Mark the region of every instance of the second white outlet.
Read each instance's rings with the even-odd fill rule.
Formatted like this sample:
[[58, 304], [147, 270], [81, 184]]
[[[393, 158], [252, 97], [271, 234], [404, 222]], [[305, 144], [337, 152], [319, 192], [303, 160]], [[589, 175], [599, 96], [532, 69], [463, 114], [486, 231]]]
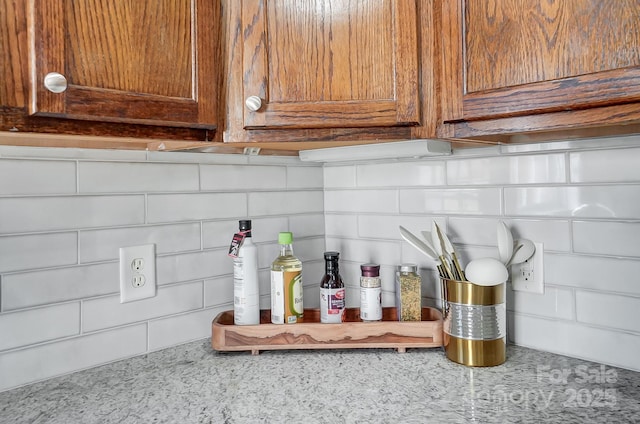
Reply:
[[120, 302], [123, 303], [152, 297], [156, 295], [155, 243], [146, 245], [119, 248], [120, 266]]
[[535, 243], [535, 252], [533, 256], [523, 263], [517, 264], [511, 266], [511, 279], [513, 290], [518, 291], [523, 291], [533, 293], [544, 294], [544, 271], [543, 267], [544, 247], [543, 243]]

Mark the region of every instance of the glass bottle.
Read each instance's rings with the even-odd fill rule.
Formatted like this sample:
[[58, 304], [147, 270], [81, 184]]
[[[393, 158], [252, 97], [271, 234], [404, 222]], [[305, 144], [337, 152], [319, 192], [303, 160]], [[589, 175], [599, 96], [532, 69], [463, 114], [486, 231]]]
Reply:
[[321, 323], [340, 323], [344, 321], [345, 317], [345, 285], [339, 273], [339, 252], [324, 252], [325, 264], [325, 274], [321, 280], [320, 289], [320, 318]]
[[360, 281], [360, 317], [362, 321], [378, 321], [382, 320], [381, 280], [379, 276], [380, 265], [376, 264], [365, 264], [360, 266], [362, 274]]
[[417, 265], [413, 264], [402, 264], [396, 272], [396, 303], [399, 321], [421, 321], [421, 314], [422, 310], [421, 299], [421, 279], [417, 271]]
[[292, 245], [293, 237], [292, 232], [279, 232], [278, 241], [280, 245], [280, 255], [273, 261], [271, 269], [271, 321], [275, 324], [292, 324], [302, 322], [304, 313], [303, 298], [302, 267], [302, 263], [294, 254]]

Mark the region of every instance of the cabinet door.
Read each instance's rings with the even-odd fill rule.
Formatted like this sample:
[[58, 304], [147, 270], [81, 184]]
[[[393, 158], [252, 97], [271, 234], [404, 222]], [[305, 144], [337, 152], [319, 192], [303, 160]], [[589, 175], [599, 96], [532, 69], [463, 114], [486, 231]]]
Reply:
[[[29, 113], [38, 115], [90, 120], [201, 128], [216, 128], [216, 44], [218, 35], [216, 31], [220, 18], [214, 0], [31, 0], [29, 4], [30, 64], [31, 72]], [[45, 78], [52, 91], [45, 87]]]
[[594, 108], [640, 101], [640, 0], [567, 0], [563, 1], [481, 0], [443, 0], [443, 113], [444, 121], [476, 120], [519, 116], [561, 111]]
[[416, 2], [409, 0], [243, 0], [242, 21], [244, 40], [243, 63], [243, 85], [244, 99], [255, 96], [262, 100], [257, 112], [244, 108], [244, 128], [329, 128], [416, 125], [419, 121], [418, 59]]

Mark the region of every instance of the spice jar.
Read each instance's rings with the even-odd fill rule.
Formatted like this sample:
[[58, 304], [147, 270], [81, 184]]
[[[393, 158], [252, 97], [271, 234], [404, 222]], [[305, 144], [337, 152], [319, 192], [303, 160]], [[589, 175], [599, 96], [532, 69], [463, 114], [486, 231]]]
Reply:
[[421, 279], [417, 272], [417, 265], [413, 264], [402, 264], [396, 272], [396, 301], [398, 320], [403, 321], [421, 321], [422, 302], [421, 299]]
[[379, 276], [380, 265], [376, 264], [363, 264], [361, 268], [362, 275], [360, 279], [360, 298], [361, 302], [360, 311], [360, 316], [362, 321], [380, 321], [382, 317], [381, 280]]

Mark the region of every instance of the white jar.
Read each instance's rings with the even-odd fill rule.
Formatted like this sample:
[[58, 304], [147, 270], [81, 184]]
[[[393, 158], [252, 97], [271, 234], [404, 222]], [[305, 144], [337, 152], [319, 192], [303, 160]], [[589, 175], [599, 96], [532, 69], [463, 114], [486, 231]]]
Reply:
[[360, 317], [362, 321], [378, 321], [382, 320], [381, 280], [379, 276], [379, 272], [380, 266], [377, 264], [365, 264], [361, 266], [362, 275], [360, 279], [360, 299], [361, 303], [360, 308]]

